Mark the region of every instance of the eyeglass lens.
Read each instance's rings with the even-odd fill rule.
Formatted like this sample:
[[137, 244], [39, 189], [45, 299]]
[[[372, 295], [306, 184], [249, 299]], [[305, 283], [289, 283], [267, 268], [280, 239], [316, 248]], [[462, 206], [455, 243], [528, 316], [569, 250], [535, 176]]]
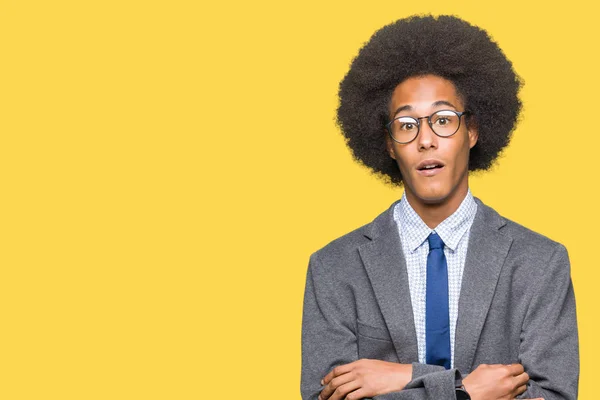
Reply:
[[[451, 136], [458, 130], [460, 123], [459, 115], [455, 112], [450, 110], [442, 110], [432, 114], [429, 118], [430, 125], [435, 134], [444, 137]], [[394, 119], [390, 127], [391, 133], [394, 139], [399, 142], [410, 142], [416, 137], [419, 131], [419, 121], [415, 118], [407, 116], [402, 116]]]

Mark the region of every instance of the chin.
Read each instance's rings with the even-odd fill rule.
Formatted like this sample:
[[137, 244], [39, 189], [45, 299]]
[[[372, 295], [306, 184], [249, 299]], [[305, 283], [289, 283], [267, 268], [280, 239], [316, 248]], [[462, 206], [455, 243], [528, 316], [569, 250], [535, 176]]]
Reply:
[[442, 203], [450, 196], [450, 191], [440, 187], [427, 187], [425, 188], [418, 188], [415, 190], [413, 192], [420, 201], [425, 204], [437, 204]]
[[417, 195], [418, 198], [425, 204], [440, 204], [444, 202], [448, 197], [448, 195], [446, 194], [429, 194], [427, 195]]

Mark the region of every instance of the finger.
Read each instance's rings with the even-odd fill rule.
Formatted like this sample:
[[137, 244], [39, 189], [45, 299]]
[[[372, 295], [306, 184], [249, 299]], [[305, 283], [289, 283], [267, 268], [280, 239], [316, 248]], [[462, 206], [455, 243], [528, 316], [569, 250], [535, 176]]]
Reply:
[[372, 394], [367, 392], [367, 390], [363, 388], [360, 388], [346, 395], [345, 400], [357, 400], [366, 398], [371, 397], [374, 395]]
[[324, 388], [321, 393], [322, 398], [326, 399], [330, 397], [337, 388], [349, 382], [353, 379], [354, 374], [351, 373], [347, 373], [333, 378]]
[[[360, 388], [360, 384], [357, 380], [353, 380], [340, 386], [335, 389], [329, 398], [329, 400], [343, 400], [346, 396], [348, 394]], [[320, 400], [324, 400], [328, 398], [324, 398]]]
[[523, 372], [523, 373], [519, 375], [514, 377], [514, 386], [516, 387], [520, 387], [521, 385], [525, 385], [529, 380], [529, 375], [525, 372]]
[[527, 387], [525, 386], [527, 385], [523, 385], [518, 387], [517, 387], [513, 394], [515, 396], [519, 395], [525, 392]]
[[521, 374], [524, 372], [524, 368], [521, 364], [515, 363], [517, 364], [511, 364], [507, 365], [511, 374], [511, 375], [516, 376]]
[[353, 369], [354, 365], [354, 362], [338, 366], [333, 369], [322, 379], [321, 383], [322, 385], [326, 385], [335, 377], [343, 374], [348, 372]]

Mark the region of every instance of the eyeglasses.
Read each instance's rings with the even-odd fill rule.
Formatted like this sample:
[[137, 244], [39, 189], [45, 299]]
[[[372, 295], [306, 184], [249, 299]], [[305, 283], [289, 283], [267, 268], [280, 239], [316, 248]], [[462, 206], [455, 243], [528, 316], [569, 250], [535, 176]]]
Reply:
[[470, 114], [469, 111], [459, 112], [451, 110], [441, 110], [427, 116], [416, 118], [408, 116], [402, 116], [395, 118], [386, 125], [390, 137], [396, 142], [402, 144], [406, 144], [412, 142], [419, 134], [421, 124], [419, 120], [426, 119], [430, 127], [435, 134], [441, 137], [448, 137], [453, 135], [459, 130], [462, 116]]

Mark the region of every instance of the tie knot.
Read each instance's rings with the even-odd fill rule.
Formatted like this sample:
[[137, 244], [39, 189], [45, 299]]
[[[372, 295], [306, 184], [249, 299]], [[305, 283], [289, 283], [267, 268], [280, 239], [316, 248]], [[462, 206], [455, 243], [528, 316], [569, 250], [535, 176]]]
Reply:
[[430, 250], [435, 249], [443, 249], [444, 247], [444, 243], [438, 234], [434, 232], [432, 232], [428, 237], [428, 241]]

